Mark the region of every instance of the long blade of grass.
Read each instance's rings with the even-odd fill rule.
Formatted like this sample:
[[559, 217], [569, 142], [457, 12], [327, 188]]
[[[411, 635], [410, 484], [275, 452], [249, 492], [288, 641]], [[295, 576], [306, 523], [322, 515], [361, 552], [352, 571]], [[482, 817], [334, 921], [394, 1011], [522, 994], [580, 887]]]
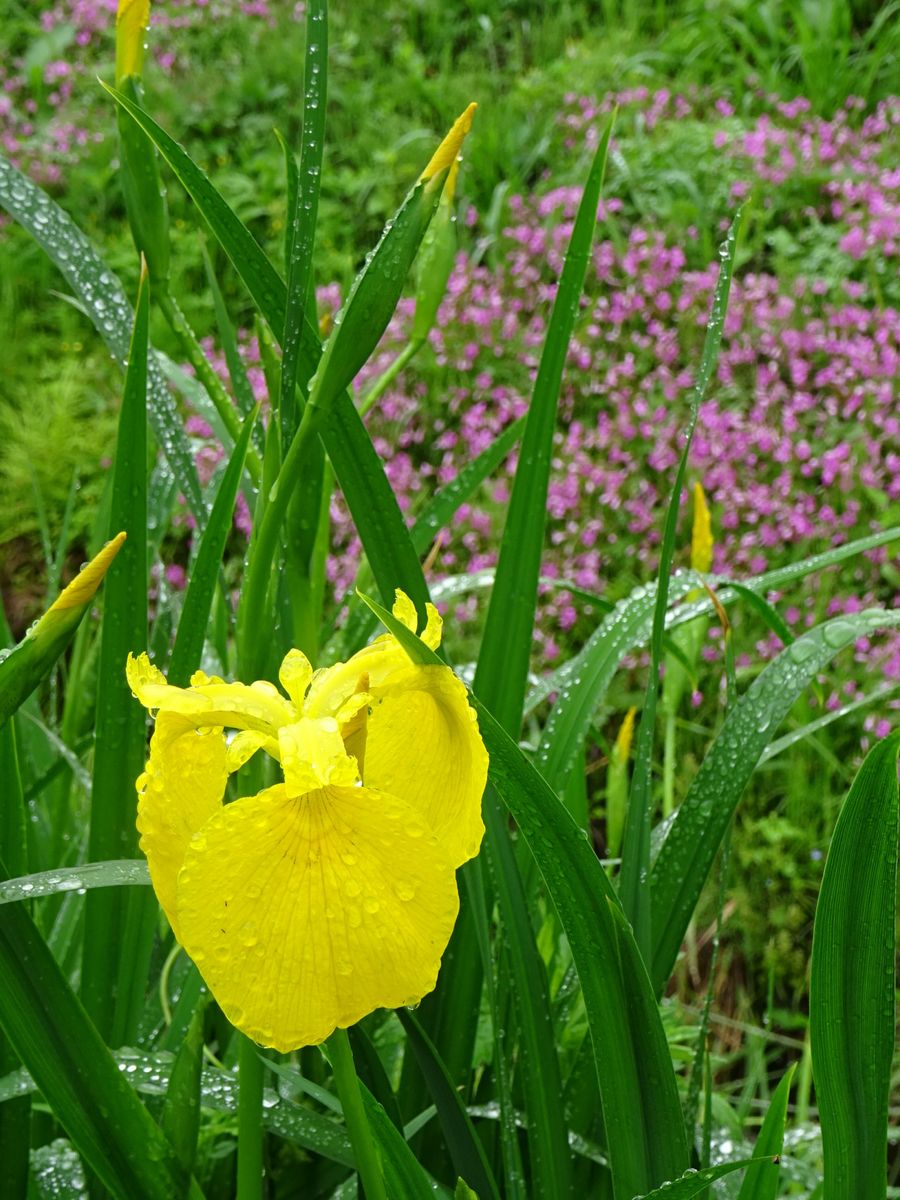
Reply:
[[728, 714], [674, 818], [654, 864], [651, 877], [654, 945], [651, 976], [657, 994], [661, 993], [669, 977], [686, 930], [729, 821], [765, 747], [801, 693], [838, 652], [858, 639], [879, 629], [900, 626], [900, 612], [873, 610], [828, 621], [803, 635], [768, 664]]
[[150, 881], [146, 863], [143, 859], [122, 859], [84, 864], [80, 866], [59, 868], [15, 877], [0, 881], [0, 905], [60, 893], [82, 892], [89, 889], [119, 886], [149, 885]]
[[663, 640], [681, 497], [693, 436], [699, 416], [700, 406], [716, 366], [723, 333], [740, 223], [740, 212], [735, 218], [720, 252], [721, 263], [706, 332], [704, 347], [692, 396], [684, 444], [672, 486], [662, 539], [650, 650], [648, 681], [636, 739], [633, 770], [623, 842], [619, 890], [623, 905], [645, 958], [649, 963], [652, 946], [651, 920], [652, 914], [650, 890], [647, 885], [650, 867], [650, 834], [652, 819], [652, 767], [660, 666], [663, 660]]
[[323, 157], [326, 104], [328, 53], [327, 0], [309, 0], [306, 11], [306, 34], [303, 117], [300, 164], [292, 208], [288, 215], [288, 273], [286, 310], [281, 344], [283, 352], [279, 406], [283, 444], [289, 445], [296, 428], [296, 386], [304, 318], [314, 319], [314, 313], [307, 313], [306, 308], [313, 284], [313, 257]]
[[814, 926], [810, 986], [810, 1030], [813, 1070], [822, 1131], [825, 1195], [834, 1200], [884, 1200], [886, 1179], [888, 1106], [895, 1033], [895, 915], [898, 839], [898, 789], [897, 766], [900, 730], [875, 745], [863, 762], [837, 820], [825, 866]]
[[[487, 833], [485, 851], [491, 870], [503, 932], [503, 945], [511, 967], [513, 1010], [518, 1015], [519, 1055], [517, 1064], [523, 1094], [530, 1160], [530, 1174], [536, 1193], [550, 1200], [571, 1195], [571, 1163], [563, 1112], [558, 1102], [562, 1082], [551, 1016], [546, 970], [535, 940], [523, 885], [507, 825], [508, 818], [489, 785], [485, 798], [484, 813]], [[503, 1012], [495, 1015], [495, 1029], [502, 1028]], [[473, 969], [464, 959], [458, 966], [458, 971]], [[472, 973], [480, 977], [480, 957], [475, 964], [479, 969]]]
[[[123, 367], [127, 360], [133, 320], [130, 304], [117, 278], [104, 264], [89, 241], [67, 214], [38, 187], [0, 155], [0, 203], [34, 238], [62, 273], [116, 361]], [[149, 358], [150, 419], [157, 439], [169, 463], [193, 515], [202, 529], [206, 516], [206, 509], [196, 469], [183, 425], [155, 357]]]
[[[613, 914], [620, 904], [586, 837], [513, 740], [478, 699], [474, 698], [481, 732], [490, 756], [490, 777], [535, 857], [567, 938], [580, 979], [593, 1045], [616, 1193], [631, 1197], [685, 1171], [688, 1161], [679, 1097], [666, 1039], [646, 973], [627, 923]], [[434, 665], [442, 661], [386, 610], [366, 599], [387, 629], [398, 639], [413, 661]]]
[[283, 328], [286, 301], [285, 284], [253, 236], [223, 199], [204, 173], [175, 141], [142, 109], [107, 84], [102, 84], [112, 97], [144, 130], [197, 206], [199, 212], [243, 279], [262, 314], [275, 334], [279, 337]]
[[411, 598], [422, 613], [428, 592], [420, 562], [395, 495], [385, 474], [384, 466], [349, 396], [345, 392], [335, 401], [323, 429], [322, 437], [337, 478], [350, 510], [381, 595], [388, 604], [392, 602], [395, 589], [400, 586]]
[[[27, 813], [18, 758], [15, 720], [8, 720], [0, 726], [0, 786], [3, 798], [0, 807], [0, 859], [12, 873], [23, 874], [27, 871]], [[28, 1096], [19, 1096], [0, 1106], [0, 1160], [3, 1164], [4, 1183], [11, 1196], [26, 1196], [28, 1188], [31, 1104]], [[4, 1075], [18, 1068], [19, 1059], [4, 1035], [0, 1032], [0, 1072]]]
[[234, 509], [250, 440], [259, 412], [259, 404], [247, 416], [220, 483], [191, 573], [168, 670], [168, 677], [174, 686], [187, 686], [190, 676], [199, 665], [227, 538], [232, 528]]
[[700, 1170], [694, 1170], [680, 1179], [668, 1182], [644, 1195], [634, 1197], [634, 1200], [688, 1200], [703, 1193], [707, 1193], [710, 1184], [743, 1168], [751, 1168], [755, 1165], [766, 1164], [771, 1165], [772, 1158], [755, 1158], [736, 1160]]
[[[521, 724], [547, 515], [546, 500], [562, 376], [592, 246], [612, 124], [610, 118], [593, 159], [575, 221], [548, 328], [523, 434], [519, 459], [475, 675], [475, 691], [509, 733], [516, 735]], [[485, 798], [488, 860], [492, 869], [515, 984], [513, 995], [519, 1018], [522, 1081], [534, 1188], [547, 1197], [567, 1195], [570, 1187], [568, 1142], [561, 1108], [556, 1101], [562, 1086], [553, 1036], [545, 971], [534, 941], [522, 882], [509, 838], [506, 815], [490, 788]], [[472, 977], [453, 979], [457, 995], [476, 1000], [481, 960], [463, 947], [455, 975]], [[475, 1013], [456, 1013], [456, 1040], [474, 1037]]]
[[[535, 764], [557, 793], [562, 792], [577, 749], [583, 743], [591, 721], [624, 655], [647, 640], [655, 601], [655, 584], [636, 588], [612, 610], [573, 658], [551, 675], [533, 692], [533, 704], [555, 691], [558, 695], [539, 742]], [[892, 528], [743, 581], [742, 587], [760, 595], [784, 586], [900, 538], [900, 530]], [[715, 610], [707, 596], [670, 611], [667, 630]], [[672, 579], [669, 599], [677, 599], [703, 585], [701, 577], [688, 572], [678, 572]], [[716, 576], [712, 580], [719, 601], [727, 606], [739, 597], [728, 577]]]
[[814, 733], [854, 711], [885, 700], [900, 689], [900, 682], [893, 682], [877, 688], [871, 692], [863, 695], [846, 704], [827, 712], [817, 719], [798, 728], [769, 744], [759, 759], [759, 766], [779, 755], [792, 746], [811, 737]]
[[435, 1047], [417, 1019], [409, 1010], [398, 1009], [397, 1014], [408, 1036], [410, 1046], [425, 1077], [439, 1117], [456, 1172], [485, 1200], [499, 1200], [499, 1193], [481, 1142], [474, 1128], [470, 1117]]
[[605, 171], [613, 119], [609, 119], [595, 153], [578, 210], [552, 312], [522, 437], [522, 441], [473, 688], [509, 732], [516, 733], [520, 724], [531, 651], [538, 582], [547, 516], [546, 504], [559, 395], [568, 347], [578, 310], [597, 220], [597, 212]]
[[22, 905], [12, 905], [0, 922], [0, 971], [4, 981], [0, 993], [0, 1023], [20, 1059], [81, 1155], [112, 1195], [124, 1200], [166, 1200], [186, 1194], [193, 1200], [199, 1200], [201, 1192], [181, 1171], [163, 1134], [135, 1094], [67, 982], [54, 957]]
[[[128, 538], [107, 576], [99, 662], [89, 846], [89, 857], [95, 861], [134, 856], [138, 847], [134, 818], [134, 783], [143, 768], [146, 732], [145, 712], [133, 702], [125, 678], [124, 667], [128, 652], [139, 653], [146, 647], [148, 630], [147, 491], [148, 472], [147, 389], [149, 286], [145, 270], [141, 278], [121, 408], [112, 485], [111, 527], [127, 531]], [[137, 1006], [142, 996], [143, 979], [135, 983], [137, 995], [117, 997], [116, 961], [109, 949], [117, 946], [125, 976], [145, 974], [147, 962], [142, 960], [143, 947], [124, 938], [128, 909], [146, 908], [148, 897], [138, 892], [131, 902], [115, 892], [91, 892], [86, 901], [82, 985], [84, 1003], [104, 1037], [112, 1037], [116, 1017], [123, 1023], [123, 1031], [136, 1032]]]
[[[515, 421], [494, 441], [469, 463], [465, 464], [454, 478], [436, 493], [418, 515], [409, 536], [417, 555], [424, 555], [442, 529], [448, 526], [458, 508], [467, 501], [481, 484], [512, 451], [521, 436], [525, 419], [521, 417]], [[340, 634], [341, 656], [348, 657], [363, 645], [377, 624], [376, 618], [362, 603], [356, 603]]]
[[786, 1071], [772, 1097], [754, 1147], [756, 1156], [773, 1155], [773, 1161], [757, 1163], [747, 1168], [737, 1200], [776, 1200], [781, 1173], [778, 1157], [782, 1153], [790, 1090], [796, 1067], [795, 1062]]

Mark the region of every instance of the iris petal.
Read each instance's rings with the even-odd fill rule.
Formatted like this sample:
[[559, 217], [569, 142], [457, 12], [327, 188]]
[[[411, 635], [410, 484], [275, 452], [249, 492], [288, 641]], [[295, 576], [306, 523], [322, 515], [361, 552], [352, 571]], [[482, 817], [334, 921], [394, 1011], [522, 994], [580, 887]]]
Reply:
[[140, 846], [146, 856], [154, 889], [175, 933], [179, 937], [176, 906], [176, 880], [192, 837], [211, 816], [221, 808], [227, 778], [225, 741], [221, 729], [197, 730], [189, 719], [178, 714], [162, 712], [157, 719], [145, 772], [136, 780], [139, 799], [137, 825], [141, 835]]
[[151, 664], [146, 653], [136, 657], [129, 655], [126, 670], [129, 686], [136, 697], [146, 708], [167, 712], [177, 712], [190, 719], [195, 726], [223, 726], [240, 729], [254, 729], [268, 733], [296, 719], [294, 708], [271, 683], [259, 682], [248, 685], [240, 683], [226, 683], [203, 676], [194, 676], [208, 681], [185, 689], [168, 685], [163, 674]]
[[323, 1041], [336, 1027], [348, 1027], [376, 1008], [413, 1004], [434, 987], [441, 959], [459, 908], [453, 865], [420, 815], [401, 799], [365, 788], [325, 788], [297, 798], [279, 784], [254, 797], [235, 801], [208, 820], [187, 851], [178, 882], [178, 915], [181, 939], [229, 1020], [256, 1041], [283, 1051]]
[[469, 705], [465, 685], [446, 667], [412, 665], [408, 664], [390, 676], [381, 688], [372, 687], [372, 705], [368, 719], [365, 761], [365, 784], [403, 798], [420, 811], [447, 851], [456, 867], [477, 854], [484, 832], [481, 816], [481, 801], [487, 777], [488, 757], [480, 737], [475, 714]]
[[288, 793], [296, 797], [326, 785], [351, 786], [359, 780], [356, 760], [348, 756], [336, 719], [329, 717], [317, 719], [303, 717], [294, 723], [279, 729], [279, 753]]

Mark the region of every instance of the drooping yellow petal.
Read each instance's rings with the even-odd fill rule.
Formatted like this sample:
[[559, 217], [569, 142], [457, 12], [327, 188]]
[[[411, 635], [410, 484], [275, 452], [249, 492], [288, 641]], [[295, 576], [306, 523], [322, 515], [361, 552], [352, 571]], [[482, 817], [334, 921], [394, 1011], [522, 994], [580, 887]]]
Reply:
[[288, 795], [298, 796], [328, 785], [351, 786], [358, 781], [359, 775], [356, 760], [348, 756], [338, 723], [333, 717], [315, 718], [303, 718], [278, 730], [280, 756]]
[[150, 0], [119, 0], [116, 21], [116, 81], [117, 85], [125, 78], [131, 76], [140, 77], [142, 72], [144, 40], [150, 17]]
[[407, 660], [405, 668], [393, 672], [382, 686], [370, 685], [372, 700], [367, 726], [364, 783], [368, 786], [392, 793], [413, 805], [435, 832], [456, 867], [477, 854], [484, 832], [481, 814], [481, 802], [487, 778], [488, 757], [479, 733], [476, 718], [462, 683], [447, 667], [413, 665]]
[[137, 827], [141, 835], [140, 846], [147, 859], [154, 890], [177, 936], [176, 880], [192, 837], [221, 806], [227, 779], [225, 740], [220, 729], [197, 730], [189, 719], [174, 713], [163, 712], [158, 715], [144, 774], [137, 779], [138, 803]]
[[265, 733], [255, 730], [243, 730], [234, 735], [227, 743], [226, 756], [226, 767], [229, 774], [236, 772], [259, 750], [263, 749], [275, 759], [279, 758], [279, 744], [277, 738]]
[[248, 685], [210, 680], [188, 688], [180, 688], [168, 685], [163, 674], [151, 664], [146, 653], [136, 657], [129, 655], [126, 667], [128, 683], [135, 696], [148, 709], [179, 713], [190, 719], [196, 727], [221, 726], [239, 729], [254, 729], [271, 734], [295, 719], [294, 709], [272, 684], [262, 681]]
[[336, 1027], [348, 1027], [376, 1008], [413, 1004], [432, 989], [459, 908], [454, 872], [443, 848], [418, 815], [400, 799], [361, 788], [330, 788], [292, 799], [280, 784], [251, 798], [235, 801], [210, 819], [189, 847], [178, 882], [179, 937], [229, 1020], [254, 1040], [283, 1052], [325, 1040]]
[[471, 128], [477, 104], [473, 102], [469, 104], [454, 124], [437, 149], [420, 177], [420, 181], [427, 181], [443, 170], [452, 166], [460, 151], [463, 141]]
[[691, 550], [691, 567], [701, 573], [708, 573], [711, 569], [712, 564], [713, 542], [710, 513], [702, 485], [699, 481], [694, 484], [694, 503]]

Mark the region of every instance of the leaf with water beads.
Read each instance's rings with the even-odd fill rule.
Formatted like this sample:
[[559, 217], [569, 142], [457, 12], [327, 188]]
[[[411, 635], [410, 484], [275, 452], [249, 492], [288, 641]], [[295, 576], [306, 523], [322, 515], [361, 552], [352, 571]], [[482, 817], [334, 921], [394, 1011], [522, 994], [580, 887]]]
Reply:
[[786, 648], [757, 677], [726, 718], [673, 821], [652, 870], [653, 928], [653, 951], [651, 976], [658, 995], [666, 985], [686, 930], [721, 841], [738, 801], [763, 751], [801, 693], [840, 650], [875, 630], [900, 626], [900, 612], [871, 609], [851, 616], [836, 618], [809, 631]]
[[716, 1165], [702, 1170], [690, 1169], [679, 1179], [664, 1183], [650, 1192], [634, 1197], [634, 1200], [688, 1200], [708, 1190], [710, 1184], [738, 1170], [756, 1165], [770, 1164], [774, 1161], [772, 1157], [755, 1157]]
[[839, 814], [828, 853], [815, 917], [810, 978], [810, 1035], [813, 1070], [822, 1131], [826, 1195], [835, 1200], [881, 1200], [884, 1196], [891, 1069], [895, 1040], [895, 917], [898, 829], [898, 730], [875, 745], [865, 758]]
[[143, 886], [151, 884], [146, 864], [143, 860], [124, 859], [84, 864], [80, 866], [40, 872], [7, 880], [0, 881], [0, 905], [21, 901], [31, 900], [39, 897], [74, 891], [83, 894], [89, 889], [119, 886]]
[[[122, 368], [126, 365], [133, 315], [119, 279], [105, 265], [87, 238], [64, 211], [35, 184], [0, 154], [0, 204], [30, 233], [61, 272], [115, 360]], [[152, 352], [148, 360], [149, 416], [155, 436], [169, 463], [193, 515], [201, 529], [205, 524], [206, 508], [196, 468], [182, 421], [155, 356]]]

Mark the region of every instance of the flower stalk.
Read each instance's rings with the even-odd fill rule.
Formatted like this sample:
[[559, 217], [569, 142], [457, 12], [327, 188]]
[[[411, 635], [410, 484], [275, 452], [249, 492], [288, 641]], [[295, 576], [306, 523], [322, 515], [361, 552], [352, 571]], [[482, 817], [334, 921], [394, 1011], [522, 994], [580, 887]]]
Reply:
[[353, 1150], [359, 1176], [364, 1187], [367, 1200], [387, 1200], [383, 1172], [376, 1150], [365, 1109], [348, 1035], [346, 1029], [337, 1029], [328, 1040], [328, 1053], [339, 1098], [341, 1102], [348, 1134]]

